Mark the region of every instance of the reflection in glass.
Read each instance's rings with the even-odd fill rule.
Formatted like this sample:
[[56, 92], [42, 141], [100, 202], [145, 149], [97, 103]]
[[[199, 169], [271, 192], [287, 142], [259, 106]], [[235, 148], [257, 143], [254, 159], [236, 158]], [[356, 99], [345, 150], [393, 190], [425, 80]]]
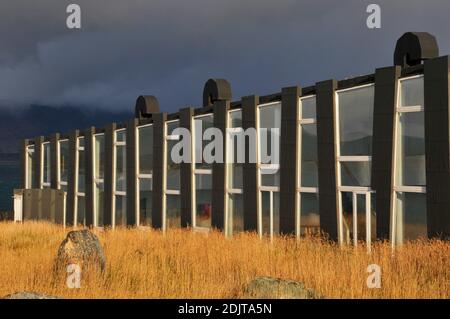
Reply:
[[300, 193], [300, 231], [301, 235], [310, 234], [315, 234], [319, 232], [320, 224], [320, 218], [318, 206], [318, 194], [314, 193]]
[[269, 164], [279, 164], [280, 137], [281, 119], [281, 104], [279, 103], [272, 105], [259, 107], [259, 148], [258, 146], [260, 163]]
[[301, 187], [318, 187], [318, 167], [317, 144], [317, 128], [316, 124], [310, 124], [304, 125], [304, 123], [301, 127]]
[[139, 174], [151, 174], [153, 166], [153, 126], [152, 125], [148, 126], [145, 126], [138, 129], [139, 143]]
[[94, 147], [95, 151], [95, 178], [99, 179], [103, 179], [104, 177], [104, 151], [105, 153], [104, 135], [102, 134], [100, 135], [96, 135], [95, 138], [95, 143]]
[[195, 174], [196, 196], [196, 223], [195, 227], [211, 227], [211, 213], [212, 191], [212, 174]]
[[344, 162], [340, 161], [341, 171], [341, 185], [346, 186], [365, 186], [369, 187], [371, 184], [371, 162]]
[[85, 152], [83, 146], [84, 148], [84, 138], [79, 138], [78, 160], [78, 192], [84, 193], [85, 191]]
[[126, 226], [126, 196], [122, 196], [119, 195], [115, 196], [115, 226]]
[[120, 146], [116, 146], [116, 191], [126, 191], [126, 146], [122, 145], [118, 145]]
[[60, 163], [60, 181], [67, 182], [68, 180], [68, 175], [69, 169], [68, 165], [69, 153], [69, 144], [67, 140], [65, 140], [59, 142], [60, 152], [60, 159], [59, 157]]
[[151, 216], [152, 206], [152, 179], [146, 178], [139, 178], [139, 213], [140, 218], [139, 222], [140, 226], [152, 226], [151, 222], [152, 214]]
[[[243, 145], [243, 149], [238, 149], [237, 137], [233, 135], [233, 143], [229, 142], [227, 146], [227, 156], [234, 155], [230, 159], [230, 163], [227, 164], [228, 168], [227, 170], [228, 172], [228, 187], [234, 189], [242, 189], [243, 185], [243, 163], [239, 163], [238, 158], [238, 152], [245, 153], [245, 145]], [[229, 112], [229, 128], [242, 128], [242, 111], [233, 111]]]
[[408, 112], [406, 113], [399, 113], [398, 133], [397, 144], [397, 165], [396, 169], [398, 186], [426, 186], [425, 155], [425, 144], [424, 121], [424, 112]]
[[178, 195], [166, 195], [166, 227], [167, 229], [174, 228], [179, 228], [181, 227], [180, 196]]
[[80, 225], [85, 226], [86, 224], [86, 220], [85, 201], [85, 197], [83, 196], [78, 196], [77, 199], [77, 224]]
[[301, 119], [316, 119], [316, 98], [317, 97], [313, 96], [312, 97], [302, 98], [301, 101]]
[[338, 93], [339, 113], [340, 156], [370, 156], [372, 152], [373, 119], [374, 97], [374, 86], [367, 86], [369, 87], [358, 88]]
[[43, 182], [46, 183], [50, 183], [51, 181], [51, 160], [50, 155], [51, 157], [50, 148], [50, 143], [46, 143], [44, 144], [43, 145]]
[[342, 213], [343, 235], [343, 242], [347, 244], [351, 244], [353, 239], [353, 193], [349, 192], [343, 192], [341, 193], [342, 205]]
[[419, 78], [408, 79], [400, 81], [400, 86], [401, 84], [400, 91], [401, 91], [400, 98], [400, 106], [424, 106], [424, 86], [423, 77], [417, 77]]
[[95, 214], [96, 222], [96, 226], [103, 226], [104, 203], [104, 183], [102, 182], [96, 182], [95, 185], [95, 192], [96, 216]]
[[270, 235], [270, 192], [262, 191], [261, 194], [261, 214], [262, 230], [262, 234], [265, 235]]
[[196, 159], [195, 168], [198, 169], [212, 169], [212, 164], [208, 164], [203, 157], [203, 153], [205, 146], [211, 142], [211, 140], [207, 140], [202, 138], [205, 131], [209, 128], [213, 127], [214, 123], [213, 122], [213, 115], [209, 115], [207, 116], [203, 116], [196, 118], [194, 122], [195, 124], [194, 134], [193, 138], [195, 142], [195, 161]]
[[426, 194], [418, 193], [397, 192], [396, 208], [395, 241], [397, 244], [401, 244], [406, 241], [410, 240], [414, 240], [422, 237], [427, 238], [427, 225], [426, 202]]
[[228, 199], [227, 207], [228, 211], [227, 215], [228, 219], [227, 224], [227, 235], [231, 235], [235, 234], [244, 230], [243, 209], [243, 194], [229, 194]]

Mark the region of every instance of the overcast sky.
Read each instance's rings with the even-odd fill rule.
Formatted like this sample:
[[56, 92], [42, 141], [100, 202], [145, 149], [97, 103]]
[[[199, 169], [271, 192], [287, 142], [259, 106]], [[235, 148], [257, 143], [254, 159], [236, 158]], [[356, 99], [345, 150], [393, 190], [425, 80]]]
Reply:
[[[395, 42], [405, 31], [428, 31], [438, 38], [441, 56], [450, 52], [449, 24], [450, 1], [446, 0], [271, 0], [177, 0], [70, 0], [2, 0], [0, 4], [0, 106], [18, 108], [32, 104], [59, 105], [71, 105], [126, 110], [133, 108], [136, 97], [141, 94], [152, 94], [157, 96], [164, 111], [173, 111], [186, 106], [200, 106], [204, 82], [209, 78], [227, 78], [233, 87], [233, 101], [250, 94], [268, 94], [280, 91], [281, 87], [295, 85], [309, 86], [318, 81], [333, 78], [340, 79], [373, 72], [376, 67], [392, 65]], [[66, 6], [71, 3], [80, 4], [82, 11], [82, 30], [71, 30], [66, 27]], [[371, 30], [366, 27], [366, 6], [374, 2], [381, 6], [382, 29]]]

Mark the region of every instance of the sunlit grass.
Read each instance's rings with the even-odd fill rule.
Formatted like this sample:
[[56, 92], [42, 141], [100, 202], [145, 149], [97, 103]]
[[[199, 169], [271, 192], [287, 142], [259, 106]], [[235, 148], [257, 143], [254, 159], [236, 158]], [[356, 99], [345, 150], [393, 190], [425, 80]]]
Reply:
[[[186, 230], [173, 230], [163, 234], [159, 230], [119, 229], [107, 231], [95, 231], [103, 245], [107, 262], [104, 276], [91, 276], [83, 274], [81, 289], [69, 289], [63, 284], [52, 286], [52, 268], [58, 247], [68, 231], [52, 224], [29, 222], [24, 224], [2, 223], [0, 225], [0, 296], [19, 291], [32, 291], [72, 298], [232, 298], [242, 296], [244, 284], [257, 276], [271, 276], [301, 281], [328, 298], [449, 298], [450, 274], [449, 264], [450, 243], [442, 241], [420, 241], [404, 245], [393, 253], [389, 243], [378, 243], [373, 246], [372, 253], [368, 254], [365, 247], [339, 247], [316, 238], [297, 240], [293, 238], [277, 238], [271, 243], [266, 240], [260, 240], [257, 235], [248, 233], [227, 240], [221, 232], [196, 233]], [[377, 263], [382, 269], [382, 287], [378, 289], [367, 289], [367, 265]]]

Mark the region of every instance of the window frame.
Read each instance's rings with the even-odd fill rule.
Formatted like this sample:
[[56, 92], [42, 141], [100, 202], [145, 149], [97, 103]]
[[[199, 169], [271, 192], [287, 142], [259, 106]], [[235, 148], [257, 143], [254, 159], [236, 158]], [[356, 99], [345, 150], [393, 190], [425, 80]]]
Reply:
[[[48, 140], [47, 142], [43, 142], [41, 148], [41, 152], [40, 157], [41, 155], [41, 165], [40, 169], [41, 173], [40, 187], [41, 189], [46, 188], [50, 188], [51, 186], [51, 173], [52, 175], [51, 168], [51, 148], [50, 143]], [[49, 179], [47, 182], [44, 175], [45, 169], [45, 154], [46, 146], [48, 146], [49, 150], [49, 157], [48, 161], [49, 167]]]
[[[400, 105], [400, 100], [402, 92], [402, 82], [421, 78], [424, 79], [424, 74], [419, 74], [417, 75], [404, 77], [398, 79], [396, 84], [397, 86], [394, 121], [393, 130], [393, 148], [391, 181], [392, 187], [391, 194], [390, 239], [393, 248], [398, 244], [397, 241], [396, 231], [397, 227], [397, 201], [398, 193], [411, 193], [426, 194], [426, 186], [404, 186], [398, 184], [398, 178], [397, 174], [398, 170], [399, 142], [400, 137], [398, 132], [399, 126], [400, 114], [403, 113], [424, 112], [425, 110], [424, 105], [416, 105], [406, 106]], [[423, 87], [423, 95], [425, 95], [425, 87]], [[426, 133], [424, 131], [424, 138]], [[423, 124], [425, 127], [425, 122]]]
[[318, 197], [319, 193], [319, 189], [318, 185], [315, 187], [305, 187], [301, 185], [302, 171], [302, 145], [303, 141], [302, 136], [302, 127], [309, 125], [316, 125], [316, 135], [317, 133], [317, 114], [315, 118], [308, 117], [303, 119], [302, 113], [303, 101], [305, 100], [315, 98], [315, 107], [317, 112], [317, 98], [316, 94], [309, 94], [304, 96], [299, 97], [298, 101], [298, 105], [297, 132], [297, 158], [296, 163], [297, 167], [296, 188], [296, 207], [295, 226], [296, 236], [299, 237], [301, 236], [301, 220], [302, 216], [301, 207], [301, 194], [304, 193], [314, 194]]
[[[25, 159], [25, 168], [26, 172], [25, 177], [25, 189], [32, 189], [33, 187], [33, 168], [34, 162], [35, 147], [34, 143], [26, 146], [25, 151], [26, 154]], [[30, 165], [30, 156], [31, 158], [31, 168]]]
[[[270, 203], [269, 201], [270, 208], [270, 226], [269, 237], [271, 241], [274, 236], [274, 203], [273, 196], [275, 192], [280, 193], [280, 186], [262, 186], [262, 170], [266, 169], [270, 170], [275, 169], [279, 169], [281, 164], [273, 164], [261, 163], [260, 130], [261, 129], [260, 122], [260, 112], [261, 108], [279, 105], [280, 111], [280, 139], [281, 137], [281, 128], [282, 122], [281, 118], [282, 102], [280, 101], [273, 101], [275, 102], [263, 103], [257, 105], [256, 116], [256, 153], [257, 183], [257, 223], [258, 233], [261, 239], [264, 237], [263, 230], [262, 213], [262, 192], [270, 192]], [[281, 146], [279, 150], [281, 153]]]
[[[75, 199], [74, 220], [74, 226], [78, 226], [79, 222], [78, 220], [79, 198], [79, 197], [83, 197], [86, 198], [86, 196], [85, 192], [80, 192], [79, 189], [79, 177], [80, 155], [80, 151], [86, 152], [85, 151], [85, 146], [81, 146], [80, 140], [86, 141], [84, 136], [78, 136], [76, 139], [76, 145], [75, 166], [74, 182], [75, 184]], [[86, 153], [84, 153], [84, 156], [86, 156]], [[86, 169], [85, 167], [85, 171], [86, 173]], [[86, 179], [86, 175], [85, 173], [85, 177]]]
[[[61, 189], [61, 186], [65, 186], [67, 190], [68, 184], [68, 177], [67, 175], [67, 180], [62, 180], [62, 176], [61, 157], [61, 143], [67, 143], [67, 148], [70, 153], [69, 146], [69, 140], [67, 139], [62, 139], [57, 141], [57, 189]], [[70, 168], [67, 169], [70, 170]]]
[[[136, 194], [135, 198], [136, 208], [135, 214], [136, 218], [136, 226], [143, 228], [150, 228], [152, 225], [146, 226], [141, 225], [140, 216], [140, 180], [146, 180], [153, 184], [153, 166], [151, 174], [141, 174], [140, 171], [140, 129], [148, 127], [153, 127], [153, 123], [148, 124], [142, 125], [136, 127], [136, 146], [135, 150], [136, 154], [136, 163], [135, 167], [136, 175]], [[153, 199], [153, 188], [152, 190], [152, 201]], [[153, 150], [152, 148], [152, 158], [153, 156]], [[152, 207], [150, 211], [152, 214]], [[154, 131], [151, 136], [153, 137]]]
[[[197, 201], [196, 194], [197, 190], [196, 186], [196, 179], [197, 175], [208, 175], [212, 177], [212, 163], [210, 168], [196, 168], [196, 136], [195, 121], [207, 117], [211, 117], [214, 122], [214, 113], [201, 114], [203, 115], [193, 116], [191, 119], [192, 134], [191, 135], [191, 164], [192, 186], [191, 198], [192, 208], [191, 207], [192, 215], [192, 227], [194, 231], [209, 232], [211, 229], [211, 227], [207, 227], [197, 226], [197, 211], [196, 207]], [[203, 132], [202, 132], [201, 140], [203, 143]], [[202, 155], [204, 150], [202, 146]], [[212, 195], [212, 186], [211, 188], [211, 197]], [[211, 206], [212, 204], [212, 196], [211, 198]]]
[[[103, 163], [105, 160], [106, 155], [105, 150], [105, 133], [98, 133], [92, 135], [92, 142], [93, 148], [92, 146], [93, 151], [91, 155], [93, 157], [91, 158], [93, 165], [93, 180], [92, 178], [93, 184], [93, 203], [94, 207], [93, 218], [93, 223], [94, 227], [100, 228], [104, 226], [97, 225], [100, 218], [98, 210], [98, 204], [97, 199], [98, 195], [97, 187], [98, 183], [103, 185], [103, 191], [105, 192], [104, 176], [105, 172], [105, 167], [103, 167], [103, 178], [98, 178], [96, 175], [97, 166], [96, 159], [96, 151], [97, 153], [96, 144], [96, 137], [101, 136], [103, 137]], [[100, 157], [99, 159], [99, 163], [102, 161]], [[99, 155], [101, 158], [101, 153], [100, 151]]]
[[[113, 200], [111, 216], [112, 226], [113, 229], [116, 228], [116, 214], [117, 196], [121, 196], [125, 203], [125, 210], [124, 208], [125, 216], [125, 220], [127, 213], [126, 202], [127, 198], [126, 183], [126, 175], [127, 177], [126, 168], [126, 144], [127, 146], [126, 140], [128, 132], [126, 128], [123, 128], [114, 130], [113, 147], [113, 170], [112, 174], [113, 192]], [[125, 191], [117, 190], [117, 171], [118, 147], [125, 147], [125, 160], [124, 164], [125, 186]], [[118, 134], [125, 132], [125, 141], [118, 141]], [[125, 224], [121, 226], [126, 226]]]

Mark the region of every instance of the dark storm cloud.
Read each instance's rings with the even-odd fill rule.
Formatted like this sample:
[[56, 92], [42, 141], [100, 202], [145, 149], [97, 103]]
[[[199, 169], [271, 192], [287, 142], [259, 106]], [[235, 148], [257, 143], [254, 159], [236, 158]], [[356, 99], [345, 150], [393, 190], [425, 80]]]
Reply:
[[[392, 64], [392, 55], [396, 39], [405, 31], [429, 31], [437, 36], [443, 54], [450, 52], [450, 40], [447, 36], [449, 1], [400, 0], [392, 1], [332, 0], [277, 0], [239, 0], [217, 1], [205, 0], [173, 1], [105, 0], [39, 1], [7, 0], [0, 3], [0, 104], [4, 106], [18, 106], [39, 103], [49, 105], [81, 105], [114, 109], [131, 109], [138, 94], [153, 94], [158, 96], [163, 110], [174, 110], [187, 105], [197, 106], [200, 102], [204, 82], [211, 77], [224, 77], [231, 81], [235, 98], [249, 94], [266, 94], [279, 91], [282, 86], [299, 84], [304, 86], [333, 77], [338, 79], [373, 72], [374, 68]], [[65, 27], [66, 7], [70, 3], [78, 3], [82, 9], [82, 30], [70, 30]], [[380, 4], [382, 9], [382, 29], [369, 31], [366, 26], [366, 6], [374, 2]]]

